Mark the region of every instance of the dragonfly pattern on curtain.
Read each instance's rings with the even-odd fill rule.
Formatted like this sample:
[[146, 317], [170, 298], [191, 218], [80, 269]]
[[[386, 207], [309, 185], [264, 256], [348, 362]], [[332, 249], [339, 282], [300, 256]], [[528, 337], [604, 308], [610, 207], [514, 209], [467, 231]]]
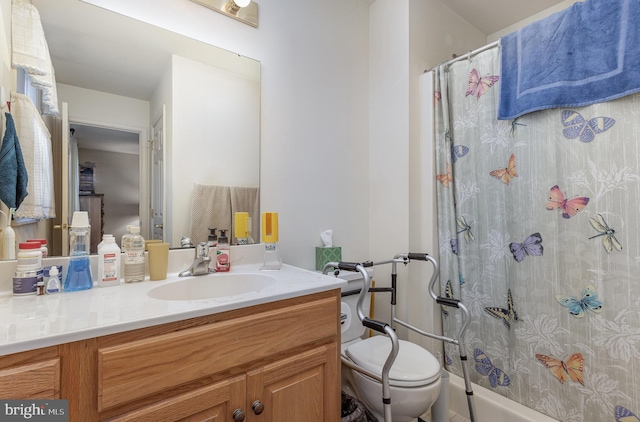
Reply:
[[[640, 409], [640, 98], [638, 94], [586, 107], [549, 109], [525, 115], [513, 121], [497, 120], [500, 80], [499, 51], [496, 47], [465, 60], [439, 66], [435, 73], [436, 165], [441, 292], [462, 300], [471, 311], [472, 319], [466, 340], [474, 382], [558, 420], [568, 422], [637, 421]], [[461, 322], [455, 312], [443, 314], [444, 332], [451, 337], [456, 334]], [[449, 369], [460, 376], [462, 372], [455, 346], [445, 345], [445, 354]]]

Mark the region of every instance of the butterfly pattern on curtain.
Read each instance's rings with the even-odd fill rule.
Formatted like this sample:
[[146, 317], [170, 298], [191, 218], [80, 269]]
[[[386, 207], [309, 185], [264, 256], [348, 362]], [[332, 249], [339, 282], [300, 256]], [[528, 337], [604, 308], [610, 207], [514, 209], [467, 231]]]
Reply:
[[[468, 355], [474, 356], [473, 381], [562, 422], [637, 422], [640, 411], [640, 241], [640, 141], [640, 94], [582, 108], [546, 110], [525, 115], [513, 121], [496, 120], [500, 85], [498, 49], [492, 49], [466, 60], [440, 66], [435, 72], [436, 132], [436, 172], [441, 289], [444, 295], [461, 299], [473, 316], [466, 339]], [[461, 323], [458, 313], [444, 311], [442, 316], [445, 334], [455, 336]], [[455, 346], [445, 345], [445, 362], [453, 373], [462, 374]]]

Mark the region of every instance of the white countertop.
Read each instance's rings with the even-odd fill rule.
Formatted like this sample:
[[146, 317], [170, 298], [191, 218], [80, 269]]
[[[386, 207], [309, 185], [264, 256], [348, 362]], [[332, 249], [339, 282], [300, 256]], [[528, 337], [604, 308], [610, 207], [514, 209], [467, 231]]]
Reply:
[[[141, 328], [202, 316], [344, 287], [348, 283], [339, 278], [283, 264], [280, 271], [259, 271], [260, 264], [232, 265], [231, 273], [258, 273], [274, 277], [275, 282], [259, 291], [233, 296], [214, 299], [186, 300], [168, 300], [154, 299], [147, 295], [150, 290], [160, 285], [187, 279], [177, 277], [177, 272], [169, 274], [167, 280], [126, 283], [111, 287], [95, 287], [89, 290], [40, 296], [15, 296], [8, 292], [0, 292], [0, 356], [9, 354]], [[191, 278], [209, 278], [213, 284], [218, 273]]]

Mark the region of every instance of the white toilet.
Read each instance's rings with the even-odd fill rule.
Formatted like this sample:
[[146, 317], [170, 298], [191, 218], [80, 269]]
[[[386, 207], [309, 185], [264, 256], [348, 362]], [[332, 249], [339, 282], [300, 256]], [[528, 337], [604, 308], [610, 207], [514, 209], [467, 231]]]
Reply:
[[[400, 340], [399, 352], [389, 374], [390, 381], [391, 405], [393, 422], [410, 422], [427, 412], [436, 400], [440, 391], [441, 381], [440, 377], [441, 369], [438, 360], [425, 349], [411, 342]], [[367, 330], [357, 318], [356, 307], [358, 295], [352, 293], [365, 285], [360, 273], [350, 273], [342, 272], [339, 276], [348, 280], [348, 286], [343, 288], [342, 307], [342, 323], [341, 344], [342, 356], [373, 373], [381, 374], [383, 366], [391, 350], [391, 340], [382, 334], [363, 339], [362, 337]], [[381, 383], [342, 364], [342, 388], [346, 393], [360, 399], [380, 421], [384, 421], [384, 409]], [[369, 302], [367, 299], [364, 311], [367, 315]]]

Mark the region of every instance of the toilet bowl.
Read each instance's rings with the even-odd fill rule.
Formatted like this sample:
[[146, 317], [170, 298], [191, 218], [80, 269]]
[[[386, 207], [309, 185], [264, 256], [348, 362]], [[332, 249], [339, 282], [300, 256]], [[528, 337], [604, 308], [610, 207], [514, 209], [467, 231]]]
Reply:
[[[427, 412], [436, 400], [440, 391], [441, 381], [440, 377], [441, 369], [438, 360], [425, 349], [411, 342], [399, 340], [399, 351], [389, 373], [390, 385], [391, 409], [393, 422], [410, 422]], [[342, 307], [342, 341], [341, 353], [344, 358], [374, 374], [382, 374], [382, 369], [391, 351], [391, 340], [382, 334], [363, 339], [366, 330], [356, 316], [357, 289], [363, 285], [362, 278], [351, 275], [352, 279], [348, 281], [348, 286], [343, 288]], [[342, 390], [363, 402], [379, 421], [384, 421], [384, 411], [382, 383], [342, 364]]]
[[[440, 391], [441, 384], [439, 363], [435, 357], [423, 348], [410, 342], [399, 340], [400, 345], [398, 354], [389, 374], [390, 384], [391, 410], [393, 422], [409, 422], [426, 413], [436, 400]], [[386, 336], [376, 336], [351, 343], [344, 351], [343, 355], [354, 363], [376, 374], [381, 374], [385, 362], [391, 350], [391, 342]], [[384, 421], [384, 411], [382, 385], [379, 381], [373, 379], [355, 370], [343, 365], [342, 370], [344, 374], [343, 381], [368, 408], [372, 411], [379, 421]]]

